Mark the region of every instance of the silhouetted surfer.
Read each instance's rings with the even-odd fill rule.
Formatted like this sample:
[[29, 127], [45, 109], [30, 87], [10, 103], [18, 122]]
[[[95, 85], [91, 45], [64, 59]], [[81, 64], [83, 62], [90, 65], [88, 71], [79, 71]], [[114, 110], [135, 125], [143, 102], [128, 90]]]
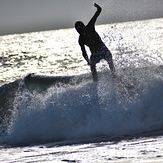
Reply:
[[[98, 34], [95, 30], [95, 23], [97, 19], [97, 18], [100, 14], [102, 9], [98, 4], [94, 3], [94, 5], [97, 9], [97, 10], [94, 15], [86, 26], [85, 26], [83, 22], [79, 21], [78, 20], [75, 24], [75, 27], [78, 33], [80, 34], [79, 39], [79, 44], [81, 48], [83, 56], [87, 62], [90, 66], [93, 77], [93, 78], [96, 82], [98, 79], [96, 68], [96, 64], [100, 62], [101, 59], [105, 59], [108, 63], [111, 70], [114, 75], [115, 70], [112, 58], [112, 54], [111, 53], [103, 42]], [[90, 60], [88, 57], [85, 47], [85, 45], [88, 46], [91, 52]]]

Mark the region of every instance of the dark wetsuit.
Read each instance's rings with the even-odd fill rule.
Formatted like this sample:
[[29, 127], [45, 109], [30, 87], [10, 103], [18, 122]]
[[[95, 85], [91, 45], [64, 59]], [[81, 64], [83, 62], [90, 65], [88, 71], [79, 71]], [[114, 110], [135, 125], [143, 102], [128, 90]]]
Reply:
[[[97, 18], [100, 14], [102, 9], [101, 8], [99, 5], [95, 4], [94, 5], [97, 9], [97, 10], [94, 15], [91, 19], [87, 25], [82, 28], [82, 31], [78, 31], [80, 35], [79, 38], [79, 44], [81, 48], [83, 56], [90, 66], [93, 77], [93, 78], [96, 82], [98, 79], [96, 68], [96, 63], [100, 62], [101, 59], [105, 59], [108, 62], [109, 66], [113, 73], [115, 72], [114, 64], [113, 63], [112, 59], [112, 55], [111, 53], [103, 42], [98, 34], [95, 30], [95, 23], [97, 19]], [[88, 46], [91, 52], [91, 56], [89, 60], [88, 57], [87, 53], [85, 49], [85, 45]], [[81, 21], [80, 23], [82, 23]]]

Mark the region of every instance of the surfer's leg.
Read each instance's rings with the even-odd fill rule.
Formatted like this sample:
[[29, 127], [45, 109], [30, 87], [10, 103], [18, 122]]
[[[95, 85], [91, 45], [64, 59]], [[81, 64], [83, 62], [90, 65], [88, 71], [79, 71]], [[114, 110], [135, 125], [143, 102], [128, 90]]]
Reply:
[[115, 71], [116, 73], [114, 65], [112, 58], [112, 55], [110, 51], [108, 51], [106, 56], [105, 59], [108, 63], [109, 65], [109, 67], [111, 70], [113, 78], [116, 78], [116, 75]]
[[96, 68], [96, 64], [100, 61], [98, 55], [94, 54], [92, 54], [90, 58], [90, 66], [93, 78], [94, 81], [98, 81], [98, 77]]
[[105, 58], [105, 59], [108, 63], [109, 65], [110, 70], [111, 68], [112, 73], [115, 73], [115, 69], [114, 64], [112, 59], [112, 55], [110, 51], [108, 52], [107, 53], [107, 54]]
[[96, 64], [91, 64], [90, 66], [93, 78], [94, 81], [98, 81], [97, 71], [96, 68]]

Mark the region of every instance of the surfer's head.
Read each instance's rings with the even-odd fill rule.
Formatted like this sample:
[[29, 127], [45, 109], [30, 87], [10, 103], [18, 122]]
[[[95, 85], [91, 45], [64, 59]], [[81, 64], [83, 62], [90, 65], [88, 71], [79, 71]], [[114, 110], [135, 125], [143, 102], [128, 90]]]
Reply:
[[84, 30], [85, 26], [83, 22], [79, 21], [78, 20], [75, 24], [75, 27], [78, 33], [80, 34], [84, 32]]

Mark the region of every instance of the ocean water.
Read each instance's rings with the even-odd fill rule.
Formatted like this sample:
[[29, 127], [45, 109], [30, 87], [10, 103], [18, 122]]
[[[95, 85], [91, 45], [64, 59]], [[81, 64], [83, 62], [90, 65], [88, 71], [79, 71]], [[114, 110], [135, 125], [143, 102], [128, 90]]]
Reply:
[[163, 49], [162, 45], [163, 35], [163, 18], [157, 19], [103, 25], [99, 25], [96, 29], [112, 53], [116, 69], [116, 78], [112, 78], [108, 65], [105, 61], [101, 61], [97, 66], [99, 78], [99, 82], [93, 82], [89, 67], [83, 59], [78, 42], [78, 33], [73, 29], [67, 29], [0, 36], [0, 54], [1, 63], [0, 72], [1, 76], [0, 81], [0, 156], [0, 162], [163, 162], [163, 130], [163, 53]]

